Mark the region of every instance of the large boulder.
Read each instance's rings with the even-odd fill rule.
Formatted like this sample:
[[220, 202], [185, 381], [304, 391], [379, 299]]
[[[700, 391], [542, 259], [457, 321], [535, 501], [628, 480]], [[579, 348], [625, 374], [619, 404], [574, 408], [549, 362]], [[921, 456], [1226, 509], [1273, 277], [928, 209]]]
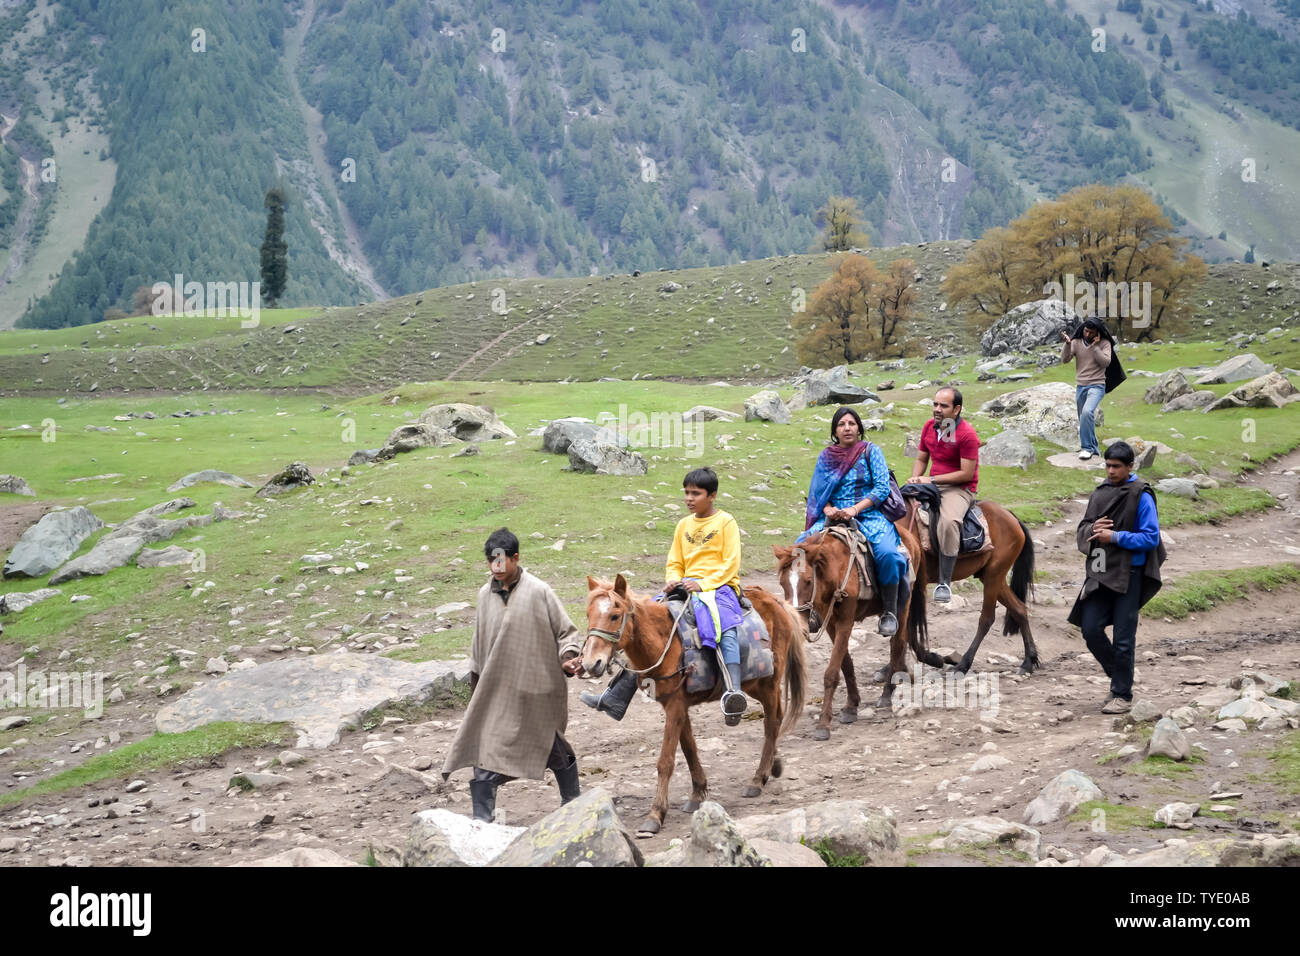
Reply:
[[792, 410], [799, 410], [809, 406], [851, 404], [877, 400], [877, 396], [866, 389], [849, 381], [847, 366], [842, 365], [829, 369], [808, 370], [795, 379], [796, 391], [788, 406]]
[[1243, 353], [1230, 358], [1214, 368], [1198, 376], [1195, 381], [1195, 385], [1206, 385], [1228, 383], [1263, 377], [1274, 371], [1275, 366], [1265, 363], [1252, 353]]
[[67, 563], [49, 578], [49, 584], [54, 585], [86, 576], [97, 576], [105, 574], [128, 563], [145, 544], [145, 540], [141, 535], [125, 534], [116, 536], [106, 536], [98, 541], [90, 552]]
[[[1075, 387], [1064, 382], [1048, 382], [1002, 394], [984, 403], [979, 411], [1000, 419], [1004, 430], [1018, 431], [1028, 436], [1041, 437], [1064, 449], [1079, 449], [1079, 431]], [[1099, 407], [1095, 415], [1095, 426], [1099, 428], [1104, 424], [1104, 413]]]
[[1001, 355], [1006, 352], [1025, 352], [1037, 346], [1050, 345], [1060, 346], [1060, 332], [1072, 329], [1078, 320], [1073, 308], [1062, 299], [1050, 298], [1017, 306], [993, 323], [981, 336], [981, 353], [987, 356]]
[[571, 802], [562, 806], [528, 828], [488, 865], [494, 867], [547, 867], [589, 865], [599, 867], [619, 866], [634, 867], [642, 865], [643, 857], [632, 836], [624, 826], [607, 790], [598, 788], [584, 792]]
[[189, 565], [193, 562], [194, 553], [178, 546], [170, 546], [164, 549], [157, 550], [145, 548], [140, 551], [136, 560], [137, 566], [142, 568], [159, 567], [167, 567]]
[[1007, 849], [1025, 854], [1034, 862], [1041, 858], [1041, 836], [1037, 830], [1012, 821], [992, 816], [972, 818], [946, 821], [938, 830], [940, 837], [929, 844], [930, 848], [938, 850], [948, 850], [964, 846], [983, 848]]
[[35, 496], [35, 492], [31, 489], [22, 477], [8, 474], [0, 475], [0, 493], [30, 496]]
[[1077, 770], [1070, 769], [1063, 772], [1046, 785], [1037, 797], [1027, 805], [1022, 818], [1025, 823], [1034, 826], [1055, 822], [1075, 811], [1082, 803], [1104, 799], [1103, 793], [1088, 776]]
[[1300, 391], [1281, 373], [1271, 372], [1231, 391], [1206, 407], [1205, 412], [1226, 408], [1263, 407], [1272, 407], [1279, 408], [1300, 399]]
[[391, 432], [384, 444], [375, 454], [371, 460], [385, 460], [420, 448], [439, 447], [450, 444], [457, 439], [449, 429], [419, 422], [400, 425]]
[[779, 424], [790, 424], [790, 411], [777, 392], [772, 390], [763, 390], [747, 398], [744, 403], [745, 421], [762, 420], [769, 421]]
[[274, 497], [292, 492], [309, 486], [316, 480], [304, 462], [293, 462], [287, 466], [279, 473], [274, 476], [261, 488], [255, 493], [255, 497]]
[[48, 513], [26, 530], [11, 552], [3, 568], [3, 577], [39, 577], [58, 567], [76, 552], [85, 539], [104, 526], [103, 522], [84, 506], [78, 506], [68, 510]]
[[1155, 491], [1195, 500], [1199, 498], [1196, 482], [1187, 478], [1166, 478], [1155, 483]]
[[646, 860], [647, 866], [712, 867], [772, 867], [772, 860], [760, 851], [719, 804], [707, 800], [692, 816], [690, 834], [685, 840], [666, 851]]
[[894, 816], [862, 800], [830, 800], [778, 813], [748, 816], [739, 820], [738, 825], [745, 836], [753, 840], [761, 839], [814, 846], [821, 844], [823, 840], [833, 853], [842, 857], [857, 856], [862, 858], [865, 865], [901, 865], [902, 859]]
[[410, 867], [470, 867], [485, 866], [497, 857], [526, 830], [522, 827], [513, 827], [479, 820], [439, 808], [419, 812], [399, 857], [400, 865]]
[[570, 444], [567, 451], [571, 470], [576, 472], [606, 474], [626, 476], [639, 476], [647, 474], [648, 464], [645, 458], [640, 453], [626, 450], [610, 443], [584, 440], [577, 440]]
[[1144, 402], [1148, 404], [1165, 404], [1182, 395], [1192, 393], [1192, 387], [1181, 369], [1176, 368], [1162, 374], [1156, 383], [1147, 388], [1144, 394]]
[[1162, 412], [1202, 410], [1217, 401], [1219, 397], [1211, 390], [1198, 390], [1184, 393], [1164, 403], [1161, 408]]
[[156, 729], [163, 733], [177, 733], [216, 722], [233, 721], [252, 723], [290, 722], [299, 736], [295, 746], [320, 749], [336, 744], [343, 729], [357, 729], [365, 717], [379, 707], [397, 703], [423, 704], [436, 699], [451, 699], [455, 686], [468, 687], [469, 667], [467, 660], [408, 663], [374, 655], [337, 652], [280, 659], [245, 669], [235, 670], [194, 688], [162, 709], [155, 718]]
[[980, 466], [1017, 467], [1026, 469], [1038, 460], [1032, 444], [1024, 434], [1015, 430], [1006, 430], [992, 437], [980, 450], [979, 459]]
[[516, 437], [515, 433], [499, 420], [493, 409], [461, 403], [432, 405], [417, 418], [420, 423], [437, 426], [449, 430], [459, 439], [469, 441], [489, 440]]
[[55, 588], [40, 588], [29, 592], [11, 592], [0, 596], [0, 613], [17, 613], [32, 605], [62, 593], [61, 589]]
[[188, 474], [175, 482], [166, 489], [170, 491], [176, 491], [199, 483], [210, 482], [218, 483], [233, 487], [241, 487], [252, 488], [253, 484], [240, 477], [227, 472], [211, 469], [206, 469]]
[[542, 451], [554, 454], [567, 454], [570, 446], [574, 441], [584, 440], [626, 447], [628, 441], [614, 429], [598, 425], [586, 419], [576, 418], [567, 418], [549, 421], [542, 434]]

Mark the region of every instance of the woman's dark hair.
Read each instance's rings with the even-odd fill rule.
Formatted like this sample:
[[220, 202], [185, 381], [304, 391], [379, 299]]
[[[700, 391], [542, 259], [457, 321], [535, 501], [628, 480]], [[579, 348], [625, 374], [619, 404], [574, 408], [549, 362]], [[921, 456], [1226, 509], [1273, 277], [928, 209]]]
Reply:
[[486, 558], [491, 560], [498, 549], [508, 557], [513, 557], [519, 555], [519, 542], [516, 536], [506, 528], [502, 527], [491, 534], [485, 544], [484, 549]]
[[859, 433], [859, 440], [862, 440], [865, 433], [865, 429], [862, 421], [856, 410], [846, 406], [842, 406], [835, 413], [831, 422], [830, 430], [831, 444], [838, 444], [837, 433], [837, 429], [842, 419], [846, 416], [851, 416], [857, 424]]
[[703, 467], [691, 471], [683, 478], [683, 488], [690, 486], [698, 487], [708, 494], [716, 494], [719, 485], [717, 475], [711, 468]]
[[1135, 459], [1135, 453], [1131, 446], [1125, 441], [1116, 441], [1107, 447], [1103, 455], [1104, 460], [1117, 460], [1127, 465], [1131, 466]]

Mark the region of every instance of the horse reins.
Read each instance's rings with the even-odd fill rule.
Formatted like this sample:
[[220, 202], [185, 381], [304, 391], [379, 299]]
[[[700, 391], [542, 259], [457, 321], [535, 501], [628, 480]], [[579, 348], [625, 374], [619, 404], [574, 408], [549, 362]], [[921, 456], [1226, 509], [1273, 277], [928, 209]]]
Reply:
[[[852, 554], [850, 553], [845, 576], [839, 588], [835, 591], [827, 614], [823, 616], [817, 631], [809, 636], [807, 640], [811, 643], [815, 642], [820, 636], [830, 618], [833, 614], [837, 604], [847, 597], [847, 583], [855, 567]], [[815, 604], [817, 588], [817, 578], [816, 565], [812, 564], [812, 590], [809, 600], [805, 603], [797, 605], [795, 609], [799, 612], [811, 611], [815, 612]], [[807, 554], [801, 549], [797, 549], [796, 553], [805, 558]]]
[[[670, 633], [663, 650], [656, 662], [648, 668], [638, 669], [628, 666], [623, 669], [635, 674], [649, 676], [650, 672], [655, 670], [663, 663], [675, 637], [680, 638], [677, 628], [680, 620], [689, 604], [689, 598], [672, 622]], [[616, 651], [621, 643], [624, 630], [628, 622], [633, 617], [634, 605], [632, 600], [629, 596], [627, 609], [623, 620], [617, 632], [596, 628], [589, 628], [588, 636], [594, 636], [613, 644]], [[684, 658], [679, 664], [677, 671], [664, 677], [650, 677], [656, 681], [667, 680], [685, 673]]]

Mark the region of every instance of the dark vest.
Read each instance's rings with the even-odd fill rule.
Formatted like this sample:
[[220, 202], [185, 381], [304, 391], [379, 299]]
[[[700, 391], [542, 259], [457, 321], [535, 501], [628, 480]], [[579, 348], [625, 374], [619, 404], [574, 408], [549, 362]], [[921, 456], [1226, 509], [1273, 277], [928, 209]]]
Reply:
[[[1150, 494], [1155, 501], [1155, 493], [1142, 478], [1121, 485], [1101, 484], [1092, 493], [1084, 516], [1077, 527], [1076, 540], [1078, 548], [1087, 558], [1085, 568], [1086, 580], [1068, 620], [1078, 626], [1081, 619], [1080, 602], [1103, 586], [1119, 594], [1128, 591], [1133, 551], [1117, 545], [1088, 540], [1094, 522], [1102, 516], [1111, 518], [1114, 531], [1136, 531], [1139, 501], [1142, 494]], [[1166, 550], [1162, 541], [1156, 548], [1148, 552], [1143, 571], [1140, 605], [1145, 605], [1161, 588], [1160, 566], [1166, 558]]]

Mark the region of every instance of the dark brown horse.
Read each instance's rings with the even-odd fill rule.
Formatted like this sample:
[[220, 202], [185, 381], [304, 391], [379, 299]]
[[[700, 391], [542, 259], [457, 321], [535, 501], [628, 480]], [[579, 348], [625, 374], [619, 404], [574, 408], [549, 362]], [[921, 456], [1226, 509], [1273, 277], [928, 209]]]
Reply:
[[[980, 645], [994, 621], [998, 602], [1006, 608], [1004, 634], [1022, 634], [1025, 654], [1019, 673], [1030, 674], [1041, 665], [1031, 632], [1027, 602], [1034, 578], [1035, 557], [1032, 537], [1023, 522], [997, 503], [982, 498], [979, 503], [988, 523], [992, 550], [959, 556], [952, 575], [953, 582], [973, 576], [983, 583], [983, 601], [975, 638], [961, 659], [949, 654], [943, 660], [964, 674], [969, 670]], [[926, 551], [926, 573], [933, 579], [938, 577], [937, 551]], [[909, 528], [916, 527], [917, 499], [907, 499], [908, 514], [903, 522]], [[926, 635], [921, 632], [918, 636], [924, 646]], [[909, 622], [909, 626], [917, 626], [917, 622]]]
[[[859, 576], [851, 565], [850, 549], [838, 535], [824, 531], [813, 535], [802, 542], [788, 547], [774, 546], [780, 580], [787, 601], [795, 605], [816, 632], [824, 627], [831, 639], [831, 658], [824, 676], [823, 707], [812, 736], [816, 741], [829, 739], [833, 698], [842, 671], [849, 700], [838, 716], [844, 725], [857, 720], [860, 696], [848, 644], [853, 624], [883, 610], [878, 591], [867, 597], [861, 597]], [[906, 671], [906, 650], [909, 642], [918, 660], [940, 668], [945, 662], [925, 646], [926, 624], [925, 590], [927, 579], [918, 539], [899, 522], [895, 524], [915, 574], [911, 595], [901, 614], [897, 630], [890, 640], [890, 659], [884, 674], [885, 687], [877, 706], [889, 705], [893, 691], [892, 674]]]
[[[655, 697], [665, 711], [664, 737], [658, 763], [658, 788], [649, 814], [637, 830], [638, 837], [650, 837], [659, 831], [667, 811], [669, 782], [674, 768], [677, 747], [681, 748], [691, 773], [692, 791], [685, 812], [697, 810], [707, 794], [707, 782], [692, 731], [688, 707], [720, 698], [725, 685], [720, 679], [710, 692], [686, 693], [683, 648], [666, 605], [630, 591], [621, 573], [612, 584], [588, 577], [588, 634], [583, 650], [582, 663], [587, 672], [599, 677], [607, 668], [615, 650], [622, 650], [632, 667], [654, 681]], [[762, 704], [764, 717], [764, 743], [757, 771], [742, 795], [757, 798], [770, 776], [779, 777], [783, 769], [776, 753], [777, 738], [793, 724], [803, 707], [805, 671], [804, 645], [808, 635], [793, 610], [776, 596], [758, 587], [746, 587], [743, 592], [760, 614], [767, 628], [774, 660], [773, 676], [746, 681], [741, 688]], [[780, 688], [784, 679], [785, 699]]]

